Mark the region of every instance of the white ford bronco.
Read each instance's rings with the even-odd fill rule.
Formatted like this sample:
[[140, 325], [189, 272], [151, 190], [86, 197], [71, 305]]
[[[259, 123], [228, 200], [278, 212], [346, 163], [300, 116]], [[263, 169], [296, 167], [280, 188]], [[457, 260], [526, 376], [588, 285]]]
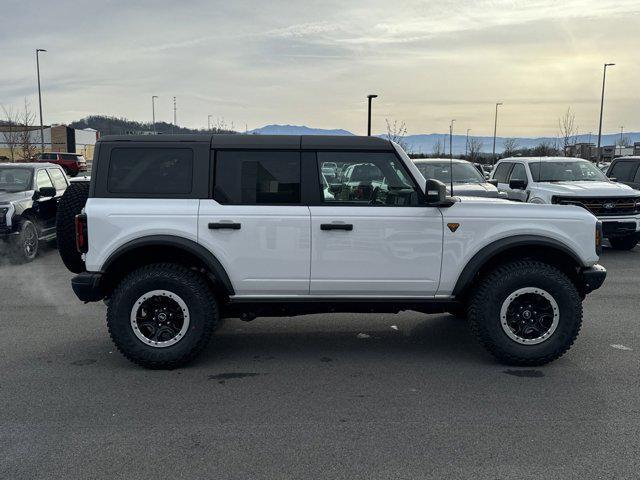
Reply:
[[[507, 364], [540, 365], [558, 358], [569, 349], [581, 328], [583, 297], [603, 283], [607, 271], [597, 264], [602, 233], [600, 223], [589, 211], [568, 206], [522, 204], [504, 200], [446, 197], [446, 186], [436, 180], [425, 180], [403, 150], [393, 142], [371, 137], [209, 135], [205, 136], [162, 136], [107, 136], [98, 141], [89, 184], [72, 186], [62, 200], [59, 227], [67, 228], [74, 215], [77, 251], [61, 245], [63, 261], [76, 275], [71, 282], [80, 301], [106, 301], [108, 330], [116, 346], [128, 359], [148, 368], [175, 368], [193, 359], [207, 344], [218, 322], [224, 318], [282, 317], [325, 312], [448, 312], [467, 317], [474, 333], [493, 355]], [[343, 173], [357, 169], [360, 173], [357, 181]]]
[[604, 173], [591, 162], [578, 158], [556, 157], [538, 157], [520, 158], [516, 157], [500, 160], [492, 173], [493, 180], [497, 182], [498, 189], [513, 200], [541, 204], [573, 205], [586, 209], [596, 216], [603, 223], [603, 236], [608, 239], [614, 249], [629, 250], [635, 247], [640, 239], [640, 192], [622, 183], [615, 182], [606, 177]]

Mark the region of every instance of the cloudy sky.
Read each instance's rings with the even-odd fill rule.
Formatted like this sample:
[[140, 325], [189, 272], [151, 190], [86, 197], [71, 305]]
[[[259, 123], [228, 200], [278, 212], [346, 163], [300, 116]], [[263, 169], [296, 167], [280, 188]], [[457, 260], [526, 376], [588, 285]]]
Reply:
[[383, 132], [385, 118], [405, 121], [410, 133], [445, 132], [452, 117], [460, 133], [470, 127], [475, 135], [492, 134], [494, 102], [503, 102], [498, 133], [507, 136], [556, 135], [558, 117], [571, 106], [581, 132], [597, 131], [603, 62], [617, 63], [608, 73], [604, 131], [640, 131], [640, 0], [491, 0], [389, 1], [371, 0], [169, 1], [103, 0], [96, 2], [2, 0], [0, 104], [18, 107], [26, 98], [37, 108], [34, 48], [48, 49], [41, 57], [45, 123], [65, 123], [93, 113], [120, 116], [143, 121], [151, 121], [151, 95], [158, 95], [157, 119], [172, 121], [172, 96], [178, 99], [178, 124], [194, 127], [206, 126], [208, 113], [234, 123], [237, 129], [250, 129], [273, 123], [349, 129], [355, 133], [366, 133], [366, 93], [376, 93], [374, 131]]

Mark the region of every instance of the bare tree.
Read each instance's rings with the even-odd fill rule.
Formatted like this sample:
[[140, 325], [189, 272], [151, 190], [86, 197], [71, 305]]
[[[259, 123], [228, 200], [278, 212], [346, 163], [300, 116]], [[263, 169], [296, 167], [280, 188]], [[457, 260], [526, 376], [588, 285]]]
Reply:
[[2, 108], [4, 115], [3, 129], [4, 143], [9, 151], [11, 163], [15, 161], [18, 148], [20, 141], [20, 136], [19, 121], [21, 116], [11, 108], [7, 109], [3, 105]]
[[437, 158], [444, 156], [444, 147], [443, 143], [439, 138], [436, 143], [433, 145], [432, 150], [432, 157]]
[[227, 133], [231, 131], [234, 131], [235, 127], [232, 121], [229, 125], [223, 117], [218, 117], [214, 122], [211, 127], [213, 133]]
[[506, 138], [504, 141], [504, 149], [503, 154], [505, 157], [509, 157], [513, 156], [516, 152], [518, 148], [518, 140], [515, 138]]
[[573, 113], [570, 106], [565, 113], [558, 121], [559, 131], [559, 135], [562, 141], [562, 151], [565, 156], [567, 149], [570, 145], [575, 144], [576, 138], [577, 128], [575, 125], [575, 113]]
[[631, 145], [631, 143], [629, 137], [625, 136], [618, 140], [617, 145], [621, 147], [630, 147]]
[[407, 129], [404, 121], [400, 123], [395, 119], [391, 125], [388, 119], [385, 119], [386, 124], [387, 128], [387, 136], [388, 140], [395, 142], [405, 150], [407, 150], [407, 143], [405, 137], [407, 133]]
[[24, 111], [19, 116], [19, 130], [18, 135], [21, 159], [24, 161], [28, 161], [34, 158], [38, 150], [37, 144], [33, 143], [31, 135], [35, 119], [35, 114], [30, 109], [29, 104], [25, 98], [24, 105]]
[[476, 138], [470, 138], [468, 145], [468, 160], [472, 161], [476, 161], [480, 157], [480, 153], [483, 147], [483, 143], [480, 139]]

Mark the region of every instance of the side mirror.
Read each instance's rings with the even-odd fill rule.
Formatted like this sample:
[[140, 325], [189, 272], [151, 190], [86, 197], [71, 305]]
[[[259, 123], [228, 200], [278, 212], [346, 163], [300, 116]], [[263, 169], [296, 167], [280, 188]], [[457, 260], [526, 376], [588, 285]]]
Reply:
[[617, 180], [617, 178], [615, 177], [609, 177], [609, 180], [613, 182], [616, 182]]
[[498, 180], [496, 179], [491, 179], [489, 178], [486, 182], [492, 185], [497, 187], [498, 185]]
[[447, 194], [446, 185], [438, 180], [432, 179], [428, 179], [426, 182], [425, 195], [427, 204], [438, 204], [446, 201]]
[[527, 184], [528, 183], [524, 180], [511, 180], [509, 183], [509, 188], [515, 190], [523, 190], [526, 188]]
[[45, 197], [54, 197], [56, 194], [56, 189], [53, 187], [42, 187], [37, 191], [38, 195], [38, 198]]

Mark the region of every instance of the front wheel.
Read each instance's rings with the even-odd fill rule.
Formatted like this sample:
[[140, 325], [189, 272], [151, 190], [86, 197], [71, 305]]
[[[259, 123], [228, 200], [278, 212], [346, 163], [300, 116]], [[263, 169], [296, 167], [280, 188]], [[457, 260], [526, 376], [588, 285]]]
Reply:
[[575, 285], [564, 273], [552, 266], [538, 261], [515, 261], [498, 267], [483, 278], [474, 293], [469, 310], [471, 328], [480, 341], [497, 359], [506, 364], [527, 366], [542, 365], [559, 358], [571, 347], [581, 328], [582, 316], [582, 305], [579, 293]]
[[640, 235], [627, 235], [627, 236], [608, 238], [609, 242], [614, 249], [619, 250], [630, 250], [634, 248], [638, 243], [640, 239]]
[[13, 258], [15, 261], [27, 263], [33, 261], [37, 256], [39, 249], [39, 233], [35, 224], [28, 220], [23, 220], [21, 224], [19, 233], [14, 240], [13, 249]]
[[140, 268], [127, 276], [116, 288], [108, 304], [107, 313], [107, 324], [112, 339], [119, 351], [131, 361], [147, 368], [162, 369], [170, 369], [184, 365], [196, 357], [206, 346], [219, 319], [218, 309], [214, 296], [202, 275], [179, 265], [171, 264], [155, 264]]

